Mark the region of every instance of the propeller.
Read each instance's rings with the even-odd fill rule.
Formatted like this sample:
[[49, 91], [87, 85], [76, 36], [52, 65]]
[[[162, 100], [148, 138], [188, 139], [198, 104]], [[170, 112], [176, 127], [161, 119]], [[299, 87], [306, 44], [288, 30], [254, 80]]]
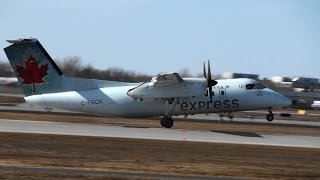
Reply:
[[208, 59], [208, 74], [206, 71], [205, 63], [204, 61], [203, 74], [204, 78], [208, 79], [207, 80], [207, 86], [209, 90], [209, 94], [211, 102], [212, 102], [212, 87], [216, 85], [218, 82], [212, 79], [211, 75], [210, 62]]

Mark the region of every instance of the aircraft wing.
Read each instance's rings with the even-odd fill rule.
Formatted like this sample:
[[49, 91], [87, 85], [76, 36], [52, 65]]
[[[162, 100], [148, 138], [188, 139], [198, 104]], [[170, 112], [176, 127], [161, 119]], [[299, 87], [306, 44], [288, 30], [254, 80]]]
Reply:
[[131, 89], [126, 94], [134, 98], [141, 99], [153, 98], [156, 99], [163, 98], [165, 99], [170, 98], [187, 97], [206, 94], [206, 79], [182, 79], [178, 73], [162, 73], [152, 78], [150, 82], [143, 83], [138, 86]]
[[157, 87], [166, 86], [170, 86], [179, 84], [183, 82], [184, 81], [180, 76], [178, 73], [162, 73], [157, 76], [152, 78], [150, 86]]

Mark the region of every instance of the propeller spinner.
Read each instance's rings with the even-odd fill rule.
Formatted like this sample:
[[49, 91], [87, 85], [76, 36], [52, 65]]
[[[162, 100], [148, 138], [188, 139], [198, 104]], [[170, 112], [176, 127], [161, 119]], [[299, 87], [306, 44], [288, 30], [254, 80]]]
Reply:
[[[211, 75], [210, 62], [208, 59], [208, 73], [206, 71], [205, 63], [204, 61], [203, 74], [204, 78], [208, 79], [207, 80], [207, 86], [209, 90], [209, 94], [211, 102], [212, 102], [212, 87], [216, 85], [218, 82], [212, 79]], [[208, 74], [208, 76], [206, 75]]]

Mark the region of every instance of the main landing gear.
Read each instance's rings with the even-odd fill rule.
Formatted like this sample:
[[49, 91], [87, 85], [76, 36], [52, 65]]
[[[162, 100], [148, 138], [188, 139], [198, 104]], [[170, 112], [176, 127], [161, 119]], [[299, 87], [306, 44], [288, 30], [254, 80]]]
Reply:
[[266, 117], [267, 121], [271, 122], [272, 121], [274, 120], [274, 116], [271, 109], [269, 109], [269, 113]]
[[230, 121], [233, 121], [234, 116], [233, 115], [231, 112], [226, 113], [222, 114], [223, 113], [219, 114], [220, 120], [221, 123], [224, 119], [222, 118], [225, 117], [225, 116], [229, 118]]
[[174, 124], [173, 119], [167, 116], [165, 116], [165, 118], [164, 116], [160, 122], [163, 127], [167, 128], [171, 128], [173, 125]]
[[179, 98], [172, 98], [168, 99], [165, 99], [164, 101], [164, 105], [165, 115], [160, 122], [161, 125], [166, 128], [170, 128], [172, 127], [174, 123], [172, 118], [174, 109], [177, 103], [178, 99]]

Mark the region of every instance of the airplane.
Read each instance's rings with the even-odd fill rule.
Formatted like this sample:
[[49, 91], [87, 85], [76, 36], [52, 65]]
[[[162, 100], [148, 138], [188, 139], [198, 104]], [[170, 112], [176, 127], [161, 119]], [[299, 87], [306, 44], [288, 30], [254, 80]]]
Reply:
[[121, 82], [102, 80], [88, 79], [65, 76], [50, 56], [37, 39], [33, 38], [26, 39], [8, 40], [6, 41], [12, 44], [4, 49], [10, 63], [17, 77], [21, 87], [25, 95], [26, 102], [35, 105], [44, 107], [46, 109], [56, 108], [107, 116], [122, 117], [161, 117], [160, 124], [166, 128], [171, 128], [174, 123], [172, 116], [182, 115], [189, 116], [187, 115], [256, 110], [264, 109], [269, 112], [265, 118], [269, 121], [275, 120], [272, 111], [275, 108], [285, 107], [291, 104], [290, 100], [279, 93], [267, 88], [256, 80], [246, 78], [236, 79], [214, 80], [211, 76], [210, 61], [208, 61], [208, 72], [206, 66], [204, 62], [202, 78], [181, 78], [178, 73], [171, 72], [161, 73], [154, 77], [149, 82], [135, 83]]

